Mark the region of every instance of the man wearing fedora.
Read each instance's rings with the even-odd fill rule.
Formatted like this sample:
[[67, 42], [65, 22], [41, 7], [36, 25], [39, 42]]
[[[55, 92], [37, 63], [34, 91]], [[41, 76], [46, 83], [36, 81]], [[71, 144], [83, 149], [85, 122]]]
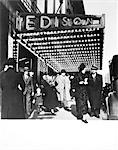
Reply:
[[102, 75], [98, 74], [97, 71], [98, 70], [97, 66], [93, 65], [92, 64], [91, 73], [89, 76], [88, 81], [88, 92], [89, 98], [91, 109], [91, 114], [90, 112], [91, 117], [94, 116], [98, 118], [99, 118], [101, 103], [102, 87], [102, 83], [103, 85], [102, 80]]
[[24, 101], [25, 105], [26, 117], [29, 117], [31, 114], [31, 110], [32, 112], [31, 107], [31, 99], [33, 95], [34, 97], [34, 87], [32, 75], [31, 77], [29, 73], [29, 69], [30, 68], [26, 67], [24, 69], [24, 74], [23, 78], [25, 83], [25, 88], [23, 93], [24, 95]]
[[[0, 75], [0, 87], [2, 91], [2, 101], [1, 114], [1, 118], [4, 119], [25, 119], [25, 115], [23, 101], [23, 91], [25, 87], [25, 84], [21, 75], [21, 74], [15, 71], [15, 67], [16, 63], [14, 59], [13, 58], [9, 58], [6, 62], [5, 65], [7, 65], [7, 69], [4, 70]], [[20, 89], [19, 87], [20, 85]]]

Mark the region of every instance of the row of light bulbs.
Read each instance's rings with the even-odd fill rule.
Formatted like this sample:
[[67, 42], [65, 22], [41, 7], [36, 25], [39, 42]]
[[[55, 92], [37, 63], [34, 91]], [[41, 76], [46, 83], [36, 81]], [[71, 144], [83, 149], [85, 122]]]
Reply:
[[[77, 45], [72, 44], [68, 45], [70, 44], [66, 45], [61, 45], [47, 46], [37, 46], [37, 49], [41, 49], [41, 50], [45, 49], [49, 50], [50, 49], [58, 49], [61, 48], [59, 49], [67, 48], [65, 49], [70, 48], [81, 48], [79, 47], [86, 49], [87, 47], [83, 47], [83, 45], [81, 44], [75, 44]], [[90, 49], [97, 49], [98, 47], [98, 49], [101, 47], [97, 46], [93, 46], [92, 44], [92, 47], [88, 47]], [[33, 46], [32, 45], [32, 47], [33, 47]], [[35, 47], [36, 47], [36, 46], [35, 45]]]
[[[89, 60], [93, 60], [93, 58], [97, 61], [101, 60], [100, 59], [100, 56], [98, 55], [93, 55], [95, 56], [91, 55], [92, 56], [88, 55], [90, 56], [86, 55], [78, 55], [80, 56], [76, 55], [74, 56], [76, 57], [70, 56], [70, 57], [67, 55], [61, 55], [64, 57], [60, 57], [62, 58], [52, 55], [40, 55], [46, 57], [47, 58], [51, 58], [52, 57], [56, 59], [54, 60], [62, 60], [64, 58], [67, 60], [72, 60], [74, 57], [74, 60], [78, 60], [82, 59], [80, 60], [84, 59]], [[86, 59], [86, 57], [87, 57], [87, 58]]]
[[42, 54], [45, 55], [51, 55], [49, 54], [57, 56], [60, 54], [63, 54], [68, 55], [69, 58], [71, 55], [78, 55], [76, 56], [86, 54], [89, 56], [90, 55], [95, 55], [93, 54], [100, 55], [98, 51], [89, 51], [91, 52], [85, 51], [86, 52], [80, 51], [61, 51], [59, 52], [60, 51], [56, 52], [52, 51], [54, 52], [45, 51], [41, 52], [37, 51], [36, 53]]
[[[69, 60], [61, 58], [62, 59], [54, 59], [53, 57], [49, 57], [52, 58], [48, 60], [46, 57], [46, 60], [56, 64], [62, 63], [66, 65], [67, 64], [74, 63], [85, 62], [89, 63], [92, 62], [93, 64], [93, 61], [97, 63], [101, 62], [98, 60], [98, 61], [94, 59], [90, 59], [90, 60], [85, 58], [83, 59], [79, 58], [81, 59], [73, 60], [74, 59], [70, 60], [72, 59]], [[74, 67], [74, 66], [73, 65], [73, 67]]]
[[[50, 50], [48, 46], [47, 50], [45, 46], [45, 50], [43, 46], [43, 48], [39, 47], [33, 47], [34, 52], [35, 51], [44, 52], [57, 52], [70, 51], [79, 51], [77, 52], [81, 51], [79, 52], [83, 51], [86, 52], [89, 50], [92, 50], [100, 52], [100, 47], [97, 46], [93, 47], [73, 47], [67, 48], [69, 47], [65, 48], [59, 47], [60, 48], [50, 47]], [[90, 52], [91, 51], [89, 51], [89, 52]], [[87, 51], [86, 51], [86, 50], [87, 50]]]
[[[55, 53], [51, 53], [47, 52], [48, 53], [44, 52], [46, 53], [40, 53], [38, 54], [48, 55], [53, 55], [57, 57], [58, 55], [59, 57], [59, 53], [61, 55], [65, 55], [69, 57], [73, 57], [73, 55], [77, 56], [75, 55], [80, 56], [80, 55], [85, 56], [83, 55], [91, 56], [96, 55], [97, 56], [101, 55], [96, 51], [97, 52], [91, 51], [89, 52], [91, 53], [85, 52], [86, 53], [82, 52], [77, 52], [73, 51], [71, 52], [65, 51], [67, 52], [60, 52], [56, 53], [55, 51]], [[38, 53], [38, 51], [36, 52]]]
[[[82, 43], [83, 45], [86, 44], [91, 44], [95, 45], [99, 44], [97, 45], [101, 44], [97, 42], [96, 44], [96, 42], [92, 43], [89, 43], [89, 40], [84, 39], [86, 40], [84, 40], [77, 39], [73, 40], [62, 40], [56, 41], [58, 40], [50, 41], [42, 41], [44, 42], [40, 41], [41, 42], [37, 41], [33, 41], [35, 42], [23, 40], [30, 45], [43, 45], [41, 46], [46, 45], [52, 45], [63, 44], [67, 44], [72, 43], [70, 44], [75, 43], [75, 44], [78, 43]], [[101, 41], [96, 39], [97, 40], [95, 40], [95, 39], [92, 41]]]
[[56, 40], [67, 39], [71, 39], [84, 38], [95, 38], [99, 37], [97, 33], [94, 37], [94, 34], [88, 35], [90, 34], [82, 35], [78, 35], [80, 34], [76, 35], [67, 35], [63, 36], [65, 35], [60, 35], [59, 37], [59, 35], [55, 37], [50, 37], [52, 36], [48, 37], [44, 37], [34, 38], [29, 37], [25, 39], [26, 38], [22, 38], [24, 41], [24, 39], [28, 41], [49, 41], [50, 40], [51, 41]]
[[77, 29], [66, 29], [68, 30], [64, 29], [66, 30], [61, 30], [47, 31], [40, 31], [28, 33], [19, 33], [16, 35], [21, 36], [19, 35], [24, 36], [34, 36], [45, 35], [49, 35], [53, 34], [51, 35], [55, 34], [66, 33], [81, 32], [85, 32], [98, 31], [101, 29], [99, 28], [80, 28], [82, 29], [79, 28]]
[[34, 51], [38, 54], [51, 55], [55, 55], [56, 56], [60, 54], [63, 54], [68, 55], [66, 54], [71, 55], [81, 55], [85, 54], [92, 55], [97, 54], [98, 56], [100, 51], [96, 50], [97, 51], [91, 50], [90, 52], [86, 51], [82, 52], [84, 51], [75, 51], [74, 49], [71, 51], [65, 51], [65, 49], [62, 51], [52, 51], [54, 50], [47, 51], [49, 50], [39, 51], [40, 50]]
[[17, 34], [18, 37], [22, 37], [24, 39], [28, 39], [26, 38], [30, 39], [33, 39], [34, 38], [38, 39], [42, 37], [47, 37], [45, 38], [52, 37], [58, 36], [56, 37], [61, 36], [66, 36], [64, 35], [68, 36], [69, 34], [69, 36], [74, 35], [80, 35], [80, 37], [84, 37], [83, 36], [87, 37], [88, 35], [88, 37], [95, 36], [100, 36], [100, 35], [99, 31], [95, 32], [94, 31], [90, 32], [84, 32], [86, 33], [82, 32], [79, 33], [75, 32], [70, 32], [66, 33], [68, 32], [58, 33], [58, 32], [53, 34], [49, 33], [51, 34], [41, 34], [41, 33], [40, 31], [38, 36], [36, 32], [35, 34], [33, 33], [26, 33], [22, 34], [21, 32], [21, 34]]
[[89, 54], [94, 53], [99, 53], [101, 49], [99, 48], [101, 47], [90, 47], [86, 48], [77, 48], [73, 49], [75, 48], [60, 49], [52, 50], [54, 49], [33, 49], [33, 51], [39, 54], [42, 53], [55, 53], [55, 54], [67, 52], [71, 52], [75, 54], [76, 53], [91, 53]]
[[[77, 59], [73, 61], [72, 59], [66, 59], [67, 62], [68, 60], [70, 64], [71, 61], [76, 62], [80, 61], [78, 60], [83, 60], [81, 61], [85, 60], [85, 62], [91, 62], [92, 61], [93, 63], [93, 59], [83, 58], [84, 59], [79, 58], [81, 59]], [[65, 63], [65, 61], [61, 59], [55, 59], [55, 62], [61, 62]], [[95, 62], [99, 63], [100, 61], [101, 60], [95, 59]], [[46, 58], [47, 60], [49, 59], [47, 58]], [[50, 56], [50, 58], [51, 58], [51, 57]], [[54, 58], [53, 59], [54, 61]]]

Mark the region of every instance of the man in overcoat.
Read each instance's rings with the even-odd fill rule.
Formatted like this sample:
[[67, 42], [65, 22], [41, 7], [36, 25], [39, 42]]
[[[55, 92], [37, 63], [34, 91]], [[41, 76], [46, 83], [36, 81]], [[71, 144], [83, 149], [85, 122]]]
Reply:
[[34, 91], [33, 78], [30, 76], [28, 68], [25, 68], [24, 75], [23, 79], [24, 79], [25, 84], [25, 88], [23, 93], [25, 98], [25, 107], [26, 111], [25, 109], [26, 113], [26, 115], [28, 118], [31, 114], [31, 110], [32, 112], [31, 107], [31, 102], [32, 98], [31, 100], [32, 96], [34, 96]]
[[[3, 71], [0, 75], [0, 87], [2, 91], [2, 101], [1, 114], [1, 118], [4, 119], [24, 119], [25, 117], [24, 107], [23, 102], [23, 92], [25, 85], [22, 77], [19, 73], [15, 71], [15, 60], [13, 58], [9, 58], [6, 63], [8, 66], [7, 70]], [[19, 87], [20, 85], [20, 89]]]
[[88, 82], [88, 93], [91, 109], [91, 116], [95, 116], [95, 117], [99, 118], [101, 104], [102, 90], [102, 83], [103, 85], [102, 80], [102, 75], [98, 74], [97, 72], [98, 68], [96, 66], [92, 66], [91, 71], [93, 72], [89, 75]]

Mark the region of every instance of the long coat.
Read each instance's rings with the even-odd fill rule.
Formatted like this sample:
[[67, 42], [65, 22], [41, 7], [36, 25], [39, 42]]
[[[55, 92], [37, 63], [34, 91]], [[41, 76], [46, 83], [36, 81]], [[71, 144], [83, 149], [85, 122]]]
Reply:
[[96, 74], [96, 76], [94, 80], [91, 73], [88, 79], [88, 93], [91, 107], [96, 109], [100, 109], [101, 104], [101, 100], [102, 88], [102, 75]]
[[2, 92], [2, 101], [1, 118], [4, 119], [24, 119], [25, 117], [23, 102], [23, 96], [22, 91], [19, 90], [18, 86], [19, 84], [21, 88], [24, 89], [25, 85], [25, 84], [22, 78], [21, 74], [20, 74], [16, 72], [11, 68], [10, 67], [7, 71], [0, 74], [0, 85]]
[[70, 80], [68, 76], [66, 76], [65, 79], [65, 100], [67, 101], [71, 100], [70, 91], [71, 85], [70, 84]]
[[45, 96], [43, 96], [44, 102], [43, 100], [43, 104], [46, 108], [51, 109], [52, 109], [58, 106], [59, 104], [58, 105], [58, 100], [55, 87], [49, 85], [49, 83], [48, 83], [44, 80], [42, 80], [41, 83], [43, 85], [43, 89], [42, 92], [45, 93]]
[[75, 89], [75, 95], [74, 93], [75, 98], [77, 111], [78, 115], [82, 115], [87, 113], [88, 109], [87, 100], [88, 100], [88, 96], [86, 88], [87, 86], [83, 84], [80, 84], [80, 81], [84, 81], [86, 77], [86, 75], [81, 72], [79, 72], [73, 80], [72, 84], [72, 88]]
[[64, 78], [62, 75], [58, 75], [60, 76], [57, 76], [56, 80], [57, 84], [56, 88], [59, 93], [60, 96], [59, 101], [63, 101], [61, 102], [66, 101], [67, 101], [71, 100], [70, 91], [70, 81], [68, 76], [64, 76]]

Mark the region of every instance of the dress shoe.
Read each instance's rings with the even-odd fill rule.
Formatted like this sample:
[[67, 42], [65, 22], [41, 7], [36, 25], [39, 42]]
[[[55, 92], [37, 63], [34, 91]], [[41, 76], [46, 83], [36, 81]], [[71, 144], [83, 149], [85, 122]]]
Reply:
[[54, 108], [54, 112], [57, 112], [60, 111], [56, 108]]
[[82, 122], [87, 123], [88, 123], [88, 121], [83, 119], [82, 118]]

